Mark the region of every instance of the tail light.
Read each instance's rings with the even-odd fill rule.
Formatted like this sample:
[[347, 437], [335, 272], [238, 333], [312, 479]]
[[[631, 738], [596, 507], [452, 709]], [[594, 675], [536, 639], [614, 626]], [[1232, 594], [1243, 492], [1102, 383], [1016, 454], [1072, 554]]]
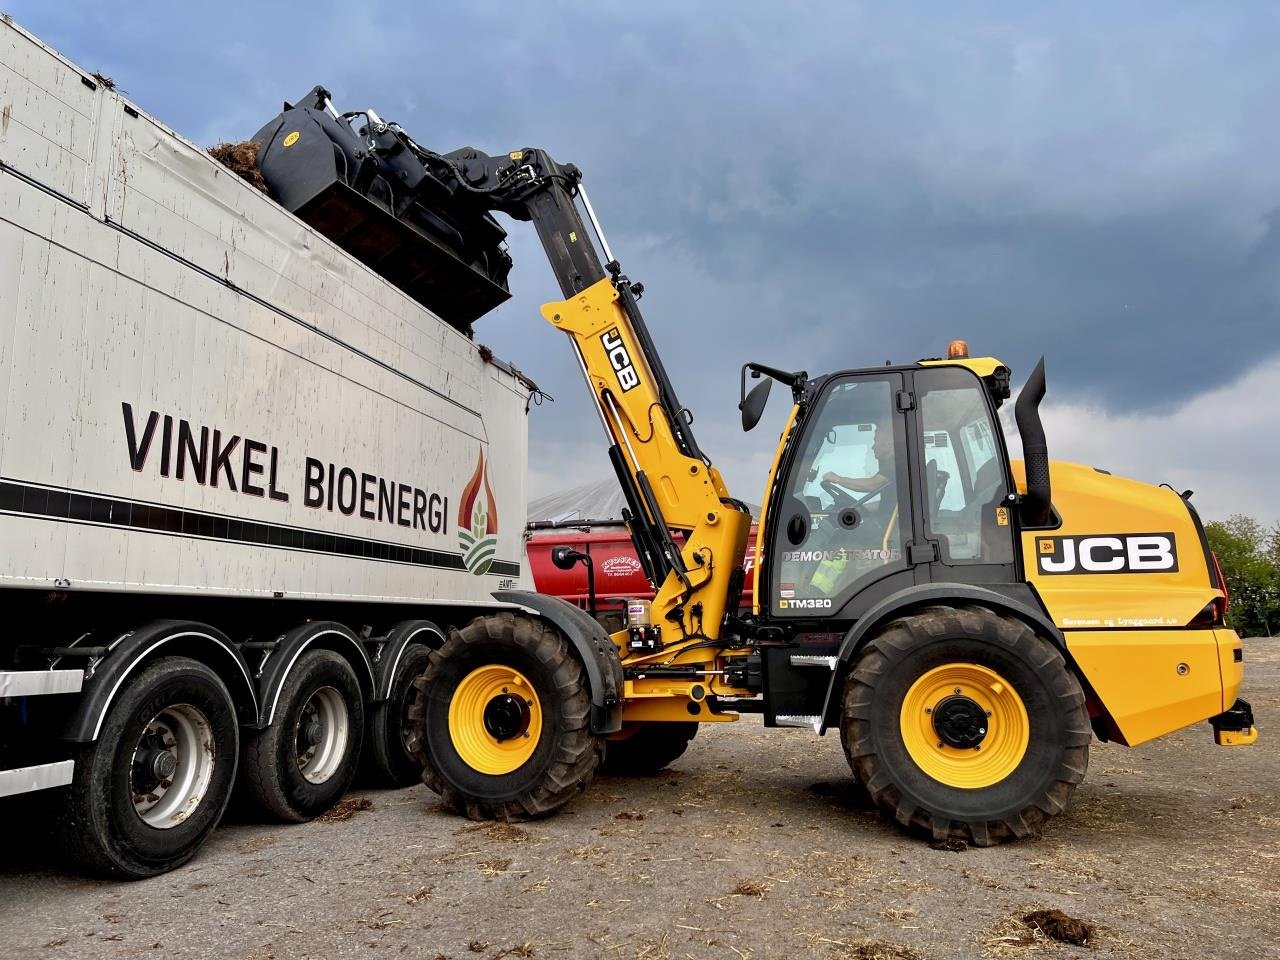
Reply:
[[1193, 619], [1189, 625], [1195, 627], [1204, 627], [1223, 626], [1229, 602], [1229, 593], [1226, 579], [1223, 575], [1217, 557], [1211, 551], [1207, 551], [1209, 557], [1212, 562], [1213, 571], [1216, 575], [1216, 586], [1221, 590], [1222, 595], [1211, 600]]
[[1217, 580], [1223, 595], [1221, 599], [1222, 607], [1222, 614], [1224, 618], [1229, 606], [1230, 595], [1228, 583], [1223, 573], [1218, 559], [1215, 553], [1209, 552], [1217, 575]]

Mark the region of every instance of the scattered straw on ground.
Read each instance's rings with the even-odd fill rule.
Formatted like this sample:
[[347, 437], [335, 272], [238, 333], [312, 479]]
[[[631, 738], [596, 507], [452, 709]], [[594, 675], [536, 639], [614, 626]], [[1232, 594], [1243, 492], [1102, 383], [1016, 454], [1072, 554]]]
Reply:
[[264, 835], [252, 838], [238, 845], [237, 850], [243, 854], [251, 854], [278, 843], [278, 837], [274, 835]]
[[1093, 945], [1096, 940], [1096, 925], [1068, 915], [1057, 909], [1036, 909], [1006, 917], [989, 930], [983, 944], [987, 955], [997, 957], [1015, 956], [1035, 947], [1046, 948], [1054, 941], [1083, 946]]
[[529, 832], [521, 827], [499, 821], [489, 821], [465, 824], [458, 832], [463, 833], [470, 833], [479, 832], [487, 839], [499, 842], [520, 843], [527, 842], [530, 838]]
[[328, 811], [315, 818], [317, 822], [331, 823], [349, 820], [357, 813], [371, 810], [375, 807], [368, 797], [352, 797], [341, 801]]
[[836, 941], [828, 955], [832, 960], [924, 960], [923, 955], [909, 947], [872, 939], [859, 939], [851, 941]]
[[772, 887], [762, 880], [752, 879], [745, 879], [737, 882], [732, 891], [734, 895], [757, 898], [763, 900]]
[[1022, 917], [1023, 922], [1038, 929], [1049, 938], [1074, 945], [1087, 945], [1094, 936], [1096, 927], [1087, 921], [1071, 917], [1057, 909], [1031, 911]]
[[506, 872], [510, 866], [512, 861], [508, 858], [491, 858], [480, 861], [477, 866], [483, 876], [492, 877], [500, 875]]
[[504, 949], [492, 955], [491, 960], [502, 960], [507, 957], [528, 958], [534, 957], [536, 953], [535, 947], [533, 941], [524, 941], [524, 942]]
[[221, 142], [207, 151], [215, 159], [263, 193], [269, 193], [267, 185], [257, 164], [257, 155], [261, 145], [255, 141], [246, 141], [238, 143]]

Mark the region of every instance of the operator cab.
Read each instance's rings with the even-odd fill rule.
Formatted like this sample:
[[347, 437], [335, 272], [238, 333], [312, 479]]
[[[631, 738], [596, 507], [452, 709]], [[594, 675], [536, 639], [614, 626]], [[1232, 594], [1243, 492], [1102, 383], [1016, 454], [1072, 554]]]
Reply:
[[761, 610], [779, 618], [855, 620], [879, 600], [903, 588], [934, 582], [1000, 583], [1017, 580], [1012, 475], [996, 408], [1008, 395], [1008, 368], [989, 358], [971, 360], [965, 355], [904, 366], [842, 371], [806, 383], [796, 422], [781, 459], [768, 510], [770, 538], [762, 574], [772, 589], [761, 592]]

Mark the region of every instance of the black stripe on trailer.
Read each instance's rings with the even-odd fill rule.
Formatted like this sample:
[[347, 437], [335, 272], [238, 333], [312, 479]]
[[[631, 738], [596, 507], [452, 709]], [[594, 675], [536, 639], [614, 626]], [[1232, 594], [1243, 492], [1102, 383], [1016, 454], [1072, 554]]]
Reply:
[[[0, 478], [0, 513], [104, 527], [119, 527], [156, 534], [214, 540], [304, 552], [329, 554], [368, 560], [460, 571], [466, 570], [462, 554], [352, 536], [146, 502], [126, 500], [83, 491], [34, 485]], [[521, 568], [518, 562], [494, 560], [488, 574], [518, 578]]]

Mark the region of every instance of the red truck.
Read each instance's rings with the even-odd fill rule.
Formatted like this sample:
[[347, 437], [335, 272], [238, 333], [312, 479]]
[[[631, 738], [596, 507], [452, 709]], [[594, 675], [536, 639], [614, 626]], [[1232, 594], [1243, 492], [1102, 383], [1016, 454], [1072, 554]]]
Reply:
[[[592, 613], [611, 631], [620, 629], [625, 618], [625, 604], [628, 599], [651, 599], [655, 591], [646, 579], [627, 530], [621, 523], [610, 521], [573, 521], [559, 522], [531, 522], [527, 528], [527, 558], [538, 592], [560, 597]], [[751, 608], [754, 598], [757, 526], [752, 524], [744, 561], [746, 577], [740, 606], [747, 611]], [[578, 555], [567, 568], [554, 562], [552, 551], [565, 546]]]

